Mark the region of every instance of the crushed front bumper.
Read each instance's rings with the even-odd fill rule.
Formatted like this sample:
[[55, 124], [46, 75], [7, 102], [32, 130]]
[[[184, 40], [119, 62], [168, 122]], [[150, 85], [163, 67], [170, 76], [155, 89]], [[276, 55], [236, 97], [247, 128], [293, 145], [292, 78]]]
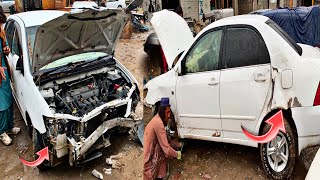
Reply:
[[106, 121], [97, 128], [90, 136], [86, 138], [82, 138], [81, 141], [77, 142], [76, 141], [73, 137], [69, 137], [67, 138], [69, 143], [69, 162], [72, 167], [73, 163], [80, 160], [85, 154], [94, 144], [103, 134], [115, 127], [122, 127], [133, 128], [138, 127], [138, 126], [142, 121], [142, 119], [126, 118], [115, 118]]

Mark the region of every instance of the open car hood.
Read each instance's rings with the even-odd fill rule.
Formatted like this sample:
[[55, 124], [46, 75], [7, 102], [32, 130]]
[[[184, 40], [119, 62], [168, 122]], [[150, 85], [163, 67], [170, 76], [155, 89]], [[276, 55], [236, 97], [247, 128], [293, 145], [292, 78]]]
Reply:
[[155, 31], [157, 35], [167, 61], [168, 66], [171, 70], [175, 58], [191, 44], [194, 38], [186, 21], [180, 16], [174, 12], [166, 10], [162, 10], [153, 14], [151, 22]]
[[108, 54], [112, 54], [115, 48], [117, 42], [128, 19], [128, 16], [121, 11], [116, 9], [102, 10], [95, 10], [91, 9], [80, 13], [67, 13], [40, 26], [37, 30], [33, 53], [33, 62], [32, 66], [34, 72], [54, 61], [69, 56], [89, 52], [104, 52]]

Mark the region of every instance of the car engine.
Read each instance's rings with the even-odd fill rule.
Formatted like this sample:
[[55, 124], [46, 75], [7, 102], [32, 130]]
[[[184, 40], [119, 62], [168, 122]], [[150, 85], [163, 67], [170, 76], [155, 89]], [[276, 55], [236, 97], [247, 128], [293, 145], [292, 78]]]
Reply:
[[122, 77], [120, 72], [116, 70], [105, 73], [90, 75], [85, 78], [60, 84], [54, 84], [54, 86], [50, 88], [42, 89], [41, 92], [51, 109], [54, 113], [58, 113], [69, 114], [76, 116], [82, 116], [91, 111], [95, 108], [103, 104], [118, 98], [125, 98], [129, 90], [132, 85], [127, 82], [125, 78]]

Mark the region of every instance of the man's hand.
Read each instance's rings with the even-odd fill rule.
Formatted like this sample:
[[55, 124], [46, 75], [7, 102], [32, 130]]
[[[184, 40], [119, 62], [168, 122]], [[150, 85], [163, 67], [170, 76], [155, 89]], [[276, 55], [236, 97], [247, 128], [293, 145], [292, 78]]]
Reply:
[[6, 77], [5, 70], [8, 68], [4, 67], [0, 67], [0, 78], [3, 78], [1, 79], [6, 80]]
[[9, 46], [6, 46], [3, 48], [4, 54], [8, 55], [9, 54], [11, 50], [10, 50]]
[[181, 151], [177, 151], [178, 154], [177, 159], [180, 160], [182, 159], [182, 156]]

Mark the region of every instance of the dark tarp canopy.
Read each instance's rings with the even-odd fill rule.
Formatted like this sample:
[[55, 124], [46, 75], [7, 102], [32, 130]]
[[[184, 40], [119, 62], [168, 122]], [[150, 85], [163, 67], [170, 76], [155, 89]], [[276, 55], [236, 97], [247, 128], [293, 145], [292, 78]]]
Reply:
[[298, 43], [307, 44], [312, 46], [316, 46], [320, 47], [320, 6], [311, 6], [313, 7], [308, 7], [286, 8], [282, 8], [263, 12], [260, 14], [266, 16], [271, 19], [276, 23], [286, 32]]

